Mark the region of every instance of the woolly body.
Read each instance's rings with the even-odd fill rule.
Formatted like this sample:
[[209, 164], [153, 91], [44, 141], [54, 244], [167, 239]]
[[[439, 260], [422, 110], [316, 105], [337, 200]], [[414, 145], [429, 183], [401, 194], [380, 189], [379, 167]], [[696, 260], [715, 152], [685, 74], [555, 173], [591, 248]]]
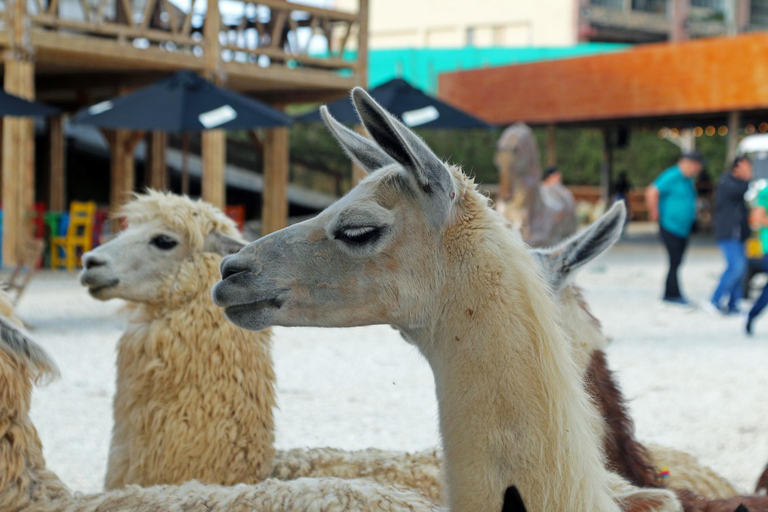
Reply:
[[[92, 285], [93, 272], [111, 273], [127, 281], [116, 269], [121, 257], [129, 270], [158, 264], [150, 258], [164, 258], [165, 271], [155, 280], [114, 291], [132, 303], [129, 323], [118, 344], [117, 387], [114, 402], [114, 423], [105, 488], [113, 489], [129, 485], [179, 484], [191, 480], [226, 485], [261, 481], [268, 476], [272, 468], [274, 432], [273, 409], [275, 405], [274, 374], [270, 349], [270, 332], [250, 332], [230, 324], [210, 299], [210, 290], [217, 279], [221, 255], [211, 249], [211, 236], [241, 240], [233, 221], [211, 205], [185, 197], [149, 191], [126, 205], [122, 212], [129, 225], [125, 240], [121, 236], [87, 255], [83, 281]], [[159, 229], [180, 240], [174, 254], [155, 254], [140, 244], [144, 232], [152, 234]], [[149, 261], [141, 261], [145, 250]]]
[[[71, 494], [56, 475], [46, 469], [38, 434], [28, 415], [33, 383], [43, 378], [56, 376], [55, 366], [42, 349], [30, 340], [24, 339], [24, 345], [0, 344], [0, 509], [4, 512], [129, 512], [163, 511], [174, 512], [298, 512], [314, 510], [326, 512], [437, 512], [439, 507], [417, 492], [390, 486], [382, 486], [368, 480], [304, 479], [287, 482], [271, 479], [256, 485], [241, 484], [231, 487], [207, 485], [192, 481], [179, 486], [157, 486], [145, 488], [134, 485], [121, 489], [91, 495]], [[6, 329], [4, 323], [1, 327], [0, 339], [5, 339]]]

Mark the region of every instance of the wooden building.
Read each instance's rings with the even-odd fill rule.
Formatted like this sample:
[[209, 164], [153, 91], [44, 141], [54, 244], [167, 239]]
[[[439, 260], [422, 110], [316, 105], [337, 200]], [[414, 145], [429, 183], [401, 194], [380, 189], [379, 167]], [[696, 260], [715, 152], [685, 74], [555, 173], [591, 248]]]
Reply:
[[[368, 0], [359, 0], [357, 12], [330, 10], [282, 0], [254, 0], [228, 1], [226, 12], [214, 1], [188, 0], [186, 11], [168, 0], [8, 0], [0, 4], [0, 46], [4, 89], [9, 93], [61, 107], [67, 113], [141, 87], [179, 69], [193, 70], [223, 86], [245, 93], [280, 108], [294, 102], [314, 102], [337, 97], [366, 79]], [[2, 126], [3, 265], [15, 264], [28, 231], [28, 216], [35, 200], [46, 200], [50, 210], [66, 210], [64, 187], [65, 182], [63, 121], [61, 117], [49, 120], [50, 149], [50, 180], [47, 197], [34, 198], [34, 130], [32, 120], [4, 118]], [[142, 137], [149, 137], [147, 183], [158, 188], [166, 187], [165, 158], [165, 133], [148, 134], [117, 130], [103, 133], [111, 148], [111, 208], [119, 207], [134, 189], [133, 148]], [[263, 142], [264, 160], [263, 224], [265, 233], [284, 227], [287, 218], [288, 128], [269, 129]], [[213, 129], [202, 134], [202, 198], [219, 206], [225, 205], [225, 132]], [[327, 56], [312, 55], [310, 43], [320, 38], [327, 42]], [[354, 45], [360, 50], [355, 61], [340, 59], [345, 47]]]
[[552, 135], [556, 127], [602, 127], [606, 135], [604, 184], [610, 185], [610, 133], [636, 126], [686, 128], [717, 127], [728, 133], [730, 156], [736, 148], [738, 131], [747, 126], [768, 128], [768, 32], [737, 36], [701, 39], [675, 43], [662, 43], [642, 45], [622, 52], [576, 58], [441, 74], [439, 81], [439, 97], [494, 124], [505, 125], [520, 121], [533, 125], [548, 126]]

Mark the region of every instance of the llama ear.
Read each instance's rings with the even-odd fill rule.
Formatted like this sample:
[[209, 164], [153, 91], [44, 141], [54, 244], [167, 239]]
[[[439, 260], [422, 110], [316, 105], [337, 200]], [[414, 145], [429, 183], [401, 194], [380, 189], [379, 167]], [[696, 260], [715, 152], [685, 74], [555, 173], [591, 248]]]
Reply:
[[35, 342], [26, 336], [22, 330], [14, 325], [4, 317], [0, 315], [0, 349], [11, 357], [23, 364], [28, 364], [32, 371], [33, 379], [40, 383], [40, 381], [46, 378], [53, 380], [59, 376], [59, 371], [56, 365], [46, 351]]
[[533, 256], [537, 259], [544, 269], [547, 280], [554, 291], [559, 292], [568, 284], [575, 271], [612, 247], [621, 235], [626, 216], [626, 208], [623, 202], [617, 202], [601, 217], [585, 230], [559, 245], [550, 249], [536, 249], [531, 251]]
[[331, 115], [326, 106], [320, 106], [320, 114], [326, 126], [339, 143], [348, 156], [358, 164], [368, 173], [370, 173], [381, 168], [395, 163], [395, 161], [370, 140], [349, 129], [339, 122]]
[[373, 139], [383, 151], [404, 167], [415, 179], [420, 189], [433, 199], [440, 202], [446, 214], [452, 198], [451, 194], [455, 192], [452, 177], [444, 164], [417, 135], [386, 111], [359, 86], [352, 90], [352, 98], [361, 121]]
[[513, 485], [508, 487], [505, 492], [502, 508], [502, 512], [527, 512], [522, 498], [517, 488]]
[[216, 231], [214, 231], [207, 236], [203, 248], [204, 252], [210, 252], [225, 256], [236, 253], [241, 249], [247, 245], [245, 241], [232, 237], [228, 236]]

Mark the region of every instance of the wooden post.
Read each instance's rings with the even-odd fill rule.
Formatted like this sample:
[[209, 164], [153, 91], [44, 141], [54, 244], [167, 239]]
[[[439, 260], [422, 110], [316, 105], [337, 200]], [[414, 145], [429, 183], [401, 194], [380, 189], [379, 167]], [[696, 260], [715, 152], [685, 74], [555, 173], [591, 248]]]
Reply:
[[671, 25], [669, 37], [669, 40], [674, 42], [679, 41], [683, 41], [688, 39], [688, 29], [687, 25], [690, 3], [691, 0], [672, 0], [670, 8], [672, 9], [671, 17]]
[[739, 140], [738, 137], [738, 133], [741, 126], [741, 112], [730, 112], [728, 115], [728, 124], [726, 164], [726, 169], [734, 159], [736, 155], [736, 151]]
[[[4, 266], [14, 266], [19, 263], [25, 238], [30, 234], [27, 213], [32, 209], [34, 201], [34, 130], [33, 120], [7, 117], [3, 120], [2, 141], [2, 170], [3, 242], [2, 257]], [[7, 56], [4, 65], [4, 89], [8, 92], [29, 99], [34, 99], [34, 63], [28, 60], [16, 59], [14, 55]]]
[[202, 199], [223, 210], [226, 205], [226, 189], [225, 178], [226, 156], [226, 132], [222, 130], [209, 130], [202, 133], [202, 156], [203, 162], [202, 185]]
[[611, 128], [603, 128], [603, 156], [601, 164], [601, 200], [605, 201], [606, 205], [609, 203], [612, 186], [613, 146], [611, 134], [612, 134]]
[[148, 148], [145, 169], [145, 186], [152, 189], [163, 191], [168, 189], [168, 184], [166, 162], [166, 142], [167, 138], [165, 132], [158, 131], [154, 131], [149, 134], [147, 148]]
[[264, 178], [262, 224], [262, 236], [286, 227], [288, 215], [288, 202], [287, 193], [289, 173], [289, 132], [286, 126], [267, 130], [264, 147]]
[[750, 10], [751, 4], [751, 0], [735, 0], [736, 4], [736, 11], [735, 15], [736, 19], [736, 32], [741, 33], [745, 31], [749, 28], [751, 20], [751, 14]]
[[62, 116], [54, 116], [49, 119], [49, 191], [49, 201], [48, 208], [53, 211], [65, 211], [67, 208], [66, 197], [66, 160], [65, 137]]
[[114, 233], [121, 229], [120, 220], [117, 215], [123, 204], [130, 200], [131, 194], [134, 190], [134, 178], [135, 170], [133, 153], [136, 145], [143, 136], [143, 132], [132, 132], [128, 130], [105, 131], [105, 136], [111, 148], [110, 179], [110, 210], [112, 217], [112, 229]]
[[546, 152], [546, 162], [549, 167], [557, 165], [557, 153], [555, 132], [556, 128], [554, 124], [547, 125]]
[[[359, 0], [357, 44], [358, 51], [357, 58], [357, 83], [360, 87], [367, 88], [368, 54], [369, 24], [369, 0]], [[351, 187], [353, 188], [367, 175], [366, 171], [356, 163], [352, 162], [352, 174]], [[360, 135], [367, 136], [366, 132], [362, 125], [356, 124], [354, 128]]]
[[[362, 179], [363, 179], [367, 176], [367, 172], [359, 165], [353, 161], [352, 164], [352, 181], [351, 185], [353, 189]], [[367, 138], [367, 133], [364, 127], [357, 123], [354, 127], [355, 131], [361, 135]]]
[[360, 87], [367, 88], [368, 56], [369, 22], [369, 0], [359, 0], [358, 19], [358, 37], [357, 46], [358, 50], [357, 61], [357, 82]]
[[[202, 132], [201, 141], [201, 150], [203, 163], [202, 174], [202, 199], [222, 209], [226, 206], [226, 189], [225, 178], [226, 156], [226, 133], [222, 130], [211, 130]], [[218, 2], [209, 2], [204, 25], [206, 78], [218, 84], [223, 80], [220, 72], [221, 52], [219, 38], [221, 21]]]

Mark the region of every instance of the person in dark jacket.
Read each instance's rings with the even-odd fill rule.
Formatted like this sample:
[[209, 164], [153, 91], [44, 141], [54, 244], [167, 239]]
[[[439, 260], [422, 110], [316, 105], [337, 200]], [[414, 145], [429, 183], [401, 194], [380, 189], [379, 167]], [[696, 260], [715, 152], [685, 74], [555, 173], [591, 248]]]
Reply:
[[[752, 173], [752, 163], [745, 157], [738, 157], [734, 161], [729, 172], [720, 179], [715, 192], [714, 225], [714, 232], [718, 245], [726, 260], [727, 266], [709, 303], [704, 305], [708, 310], [727, 314], [739, 312], [738, 301], [743, 297], [743, 282], [747, 266], [747, 260], [745, 252], [745, 242], [750, 235], [747, 206], [744, 199]], [[722, 303], [727, 299], [727, 304]]]

